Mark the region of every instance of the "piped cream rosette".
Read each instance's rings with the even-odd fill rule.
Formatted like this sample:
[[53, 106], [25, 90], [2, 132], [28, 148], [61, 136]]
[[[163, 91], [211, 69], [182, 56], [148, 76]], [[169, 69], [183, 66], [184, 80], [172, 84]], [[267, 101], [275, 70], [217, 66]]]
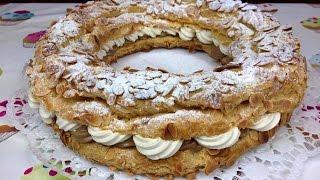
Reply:
[[137, 149], [141, 154], [146, 155], [149, 159], [156, 160], [161, 159], [165, 159], [174, 155], [180, 148], [183, 142], [182, 140], [178, 140], [174, 141], [170, 140], [164, 140], [160, 138], [150, 139], [152, 138], [145, 138], [141, 136], [137, 135], [136, 134], [133, 138], [135, 144]]
[[252, 129], [259, 131], [267, 131], [272, 129], [279, 123], [281, 118], [281, 114], [278, 112], [274, 113], [269, 113], [261, 116], [258, 121], [253, 124], [254, 125], [249, 128]]
[[130, 135], [124, 135], [117, 133], [113, 133], [113, 132], [109, 130], [105, 130], [95, 127], [93, 127], [89, 126], [88, 129], [89, 134], [91, 135], [94, 141], [102, 144], [110, 146], [113, 145], [117, 144], [126, 140], [130, 138], [132, 136]]
[[67, 132], [68, 131], [73, 131], [80, 127], [81, 125], [75, 122], [69, 121], [64, 119], [59, 116], [57, 116], [56, 124], [58, 125], [59, 129], [61, 129]]
[[210, 149], [222, 149], [230, 147], [235, 144], [238, 140], [240, 136], [240, 130], [236, 127], [234, 127], [227, 132], [220, 135], [212, 136], [204, 136], [196, 137], [195, 140], [201, 145]]
[[42, 105], [40, 105], [39, 108], [39, 113], [42, 118], [43, 121], [48, 124], [51, 124], [55, 115], [54, 114], [53, 112], [49, 111]]
[[30, 107], [34, 109], [39, 108], [40, 104], [39, 101], [34, 98], [30, 91], [28, 93], [28, 103]]

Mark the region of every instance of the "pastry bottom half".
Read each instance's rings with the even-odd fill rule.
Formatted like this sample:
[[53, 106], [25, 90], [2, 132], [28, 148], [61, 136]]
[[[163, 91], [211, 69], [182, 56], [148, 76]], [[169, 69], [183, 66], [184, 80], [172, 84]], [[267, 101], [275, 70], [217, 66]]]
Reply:
[[236, 144], [229, 148], [218, 150], [210, 150], [203, 147], [197, 150], [193, 149], [180, 150], [173, 156], [169, 158], [160, 160], [151, 160], [137, 151], [136, 147], [122, 148], [111, 146], [107, 146], [94, 142], [83, 143], [74, 138], [72, 134], [58, 129], [57, 125], [53, 124], [52, 127], [60, 137], [62, 141], [65, 145], [85, 158], [97, 163], [108, 166], [111, 169], [125, 171], [129, 173], [145, 175], [155, 177], [164, 176], [169, 177], [178, 176], [195, 177], [195, 173], [198, 171], [203, 171], [207, 174], [220, 167], [227, 167], [232, 165], [243, 154], [251, 149], [256, 147], [261, 144], [266, 143], [275, 133], [279, 127], [286, 124], [290, 119], [291, 113], [281, 114], [281, 122], [274, 128], [265, 132], [259, 132], [251, 129], [241, 130], [241, 136]]

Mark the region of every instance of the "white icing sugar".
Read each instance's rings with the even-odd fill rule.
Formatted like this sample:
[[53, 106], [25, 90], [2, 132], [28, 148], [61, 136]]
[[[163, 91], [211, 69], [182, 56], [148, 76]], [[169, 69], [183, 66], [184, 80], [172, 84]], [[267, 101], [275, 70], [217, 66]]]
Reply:
[[177, 110], [176, 112], [172, 113], [168, 113], [154, 116], [146, 117], [140, 117], [135, 120], [128, 122], [124, 120], [115, 119], [111, 121], [109, 127], [111, 130], [115, 130], [115, 129], [119, 130], [129, 128], [130, 125], [132, 125], [139, 129], [143, 128], [145, 132], [152, 131], [153, 131], [153, 127], [152, 129], [151, 126], [155, 126], [157, 127], [163, 123], [173, 122], [174, 121], [179, 119], [190, 118], [192, 117], [193, 119], [202, 118], [209, 118], [209, 115], [205, 114], [202, 112], [198, 110]]
[[145, 22], [152, 20], [153, 19], [149, 16], [147, 16], [143, 13], [125, 13], [113, 18], [110, 18], [106, 19], [104, 23], [107, 24], [126, 24], [128, 22], [134, 23]]
[[162, 123], [172, 122], [179, 119], [189, 118], [191, 117], [195, 119], [200, 118], [205, 118], [205, 116], [210, 116], [203, 114], [203, 112], [196, 110], [179, 110], [173, 113], [169, 113], [152, 117], [147, 117], [139, 118], [132, 123], [135, 125], [139, 125], [139, 128], [145, 128], [146, 131], [150, 130], [151, 132], [153, 128], [148, 127], [148, 124], [152, 126], [158, 126]]
[[174, 98], [170, 97], [172, 98], [167, 98], [160, 96], [158, 96], [152, 100], [153, 105], [156, 106], [164, 105], [169, 106], [173, 106], [174, 104]]
[[152, 1], [148, 2], [146, 1], [142, 1], [142, 3], [138, 5], [143, 6], [147, 5], [147, 13], [150, 14], [166, 14], [169, 12], [176, 14], [179, 17], [187, 17], [188, 15], [187, 10], [186, 10], [188, 6], [189, 5], [180, 3], [182, 4], [173, 3], [171, 4], [165, 1]]
[[209, 8], [215, 11], [226, 12], [226, 13], [231, 12], [237, 10], [237, 9], [242, 3], [241, 1], [237, 0], [214, 0], [210, 2], [209, 3]]
[[80, 30], [80, 26], [78, 23], [71, 19], [62, 19], [52, 26], [50, 36], [51, 41], [61, 44], [61, 43], [65, 42], [68, 37], [74, 37], [78, 34]]
[[218, 10], [221, 6], [220, 2], [217, 0], [213, 1], [209, 3], [209, 8], [215, 11], [216, 10]]
[[107, 108], [105, 104], [94, 101], [89, 101], [91, 102], [78, 102], [73, 105], [72, 108], [74, 112], [85, 113], [87, 112], [93, 114], [97, 114], [103, 116], [109, 114], [110, 112], [109, 108], [108, 107]]
[[254, 35], [254, 31], [250, 29], [250, 28], [245, 25], [241, 23], [234, 23], [228, 31], [228, 35], [229, 37], [238, 36], [236, 37], [245, 36], [250, 36]]
[[247, 10], [248, 11], [240, 12], [240, 14], [244, 22], [251, 25], [257, 29], [258, 30], [262, 30], [268, 26], [264, 20], [264, 18], [263, 14], [259, 11]]
[[87, 77], [92, 73], [86, 64], [80, 61], [79, 61], [75, 64], [71, 65], [67, 67], [67, 72], [69, 73], [62, 78], [64, 78], [70, 81], [73, 80], [79, 79], [79, 78], [83, 77]]
[[[288, 28], [279, 28], [278, 23], [247, 4], [243, 4], [239, 1], [227, 0], [208, 1], [208, 7], [216, 11], [231, 12], [241, 8], [235, 15], [222, 18], [210, 19], [199, 16], [200, 21], [218, 28], [222, 28], [233, 39], [231, 44], [219, 42], [222, 38], [204, 29], [196, 29], [187, 25], [179, 25], [175, 27], [169, 27], [166, 20], [155, 19], [154, 15], [159, 13], [166, 14], [170, 12], [180, 17], [188, 15], [191, 5], [184, 3], [179, 4], [163, 2], [142, 2], [137, 5], [148, 8], [147, 13], [124, 13], [114, 18], [100, 18], [99, 22], [106, 25], [115, 26], [128, 23], [141, 23], [145, 25], [140, 29], [117, 39], [110, 40], [101, 45], [103, 49], [98, 49], [94, 56], [87, 52], [93, 51], [93, 40], [89, 33], [70, 42], [65, 48], [60, 48], [59, 60], [67, 65], [63, 78], [75, 84], [75, 90], [93, 92], [106, 100], [109, 105], [114, 105], [118, 96], [124, 99], [116, 103], [126, 106], [134, 106], [137, 99], [144, 100], [151, 99], [154, 106], [161, 104], [172, 106], [176, 101], [195, 100], [199, 97], [211, 99], [209, 103], [218, 108], [219, 98], [214, 94], [242, 91], [244, 87], [261, 82], [265, 79], [256, 76], [261, 73], [259, 68], [254, 67], [276, 62], [274, 58], [278, 58], [281, 63], [291, 60], [295, 42], [291, 42], [291, 35], [283, 32]], [[95, 56], [99, 59], [103, 59], [112, 48], [123, 46], [126, 40], [134, 42], [144, 35], [152, 38], [164, 34], [178, 36], [184, 40], [191, 40], [196, 36], [199, 41], [205, 44], [213, 43], [220, 48], [221, 52], [233, 58], [232, 63], [237, 64], [242, 67], [242, 72], [235, 72], [227, 69], [221, 72], [203, 72], [192, 74], [189, 78], [156, 70], [135, 71], [116, 71], [100, 62], [99, 66], [91, 66]], [[64, 42], [67, 38], [77, 36], [80, 31], [78, 23], [67, 17], [53, 26], [49, 34], [50, 40], [59, 43]], [[107, 5], [103, 2], [96, 2], [103, 5], [105, 9], [122, 9], [123, 13], [131, 3], [127, 2], [121, 5]], [[257, 46], [258, 49], [269, 52], [262, 55], [255, 53], [252, 46]], [[203, 1], [198, 1], [196, 6], [204, 6]], [[269, 74], [280, 73], [270, 69]]]
[[220, 9], [219, 7], [218, 11], [227, 12], [231, 12], [235, 10], [237, 10], [237, 9], [241, 3], [241, 1], [237, 0], [220, 0], [220, 5], [221, 3]]

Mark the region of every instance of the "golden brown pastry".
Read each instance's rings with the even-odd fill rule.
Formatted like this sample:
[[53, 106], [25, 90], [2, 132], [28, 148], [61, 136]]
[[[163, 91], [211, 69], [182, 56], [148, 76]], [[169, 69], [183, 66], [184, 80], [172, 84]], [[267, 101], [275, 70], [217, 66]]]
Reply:
[[[38, 109], [45, 122], [54, 126], [66, 145], [92, 160], [137, 174], [164, 176], [184, 176], [202, 169], [208, 173], [221, 166], [230, 165], [244, 152], [264, 142], [273, 135], [277, 127], [290, 120], [289, 116], [301, 100], [306, 88], [306, 72], [305, 59], [300, 53], [300, 42], [293, 37], [291, 27], [282, 26], [272, 16], [263, 13], [253, 5], [232, 0], [144, 1], [107, 1], [83, 3], [78, 9], [68, 10], [67, 16], [52, 24], [47, 33], [37, 44], [34, 58], [30, 63], [26, 71], [30, 79], [29, 105]], [[160, 48], [186, 48], [190, 51], [201, 50], [220, 61], [221, 66], [210, 71], [199, 71], [189, 75], [174, 74], [161, 69], [136, 70], [129, 67], [120, 71], [113, 68], [111, 64], [121, 57], [140, 51], [145, 51]]]

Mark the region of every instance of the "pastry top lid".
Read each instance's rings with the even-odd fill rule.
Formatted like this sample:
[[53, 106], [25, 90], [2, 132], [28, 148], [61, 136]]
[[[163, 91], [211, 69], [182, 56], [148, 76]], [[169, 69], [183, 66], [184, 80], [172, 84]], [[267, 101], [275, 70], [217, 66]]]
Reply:
[[[70, 98], [75, 96], [92, 97], [99, 97], [106, 100], [109, 106], [119, 106], [134, 107], [139, 100], [151, 100], [156, 106], [165, 104], [173, 107], [177, 102], [181, 107], [188, 103], [205, 108], [221, 109], [229, 97], [239, 96], [243, 100], [248, 98], [251, 94], [261, 90], [262, 86], [267, 82], [284, 81], [297, 66], [303, 66], [302, 58], [299, 52], [299, 42], [292, 37], [291, 27], [285, 26], [280, 26], [279, 22], [269, 15], [260, 11], [256, 6], [231, 0], [185, 1], [114, 1], [108, 1], [88, 2], [77, 9], [69, 11], [66, 17], [62, 18], [49, 29], [47, 35], [37, 46], [38, 51], [35, 56], [34, 66], [31, 77], [33, 84], [47, 84], [52, 87], [56, 86], [61, 80], [67, 83], [63, 92], [64, 97]], [[225, 54], [233, 60], [219, 68], [219, 72], [213, 71], [196, 72], [189, 75], [182, 75], [164, 72], [160, 70], [152, 69], [137, 71], [124, 70], [120, 71], [113, 69], [108, 62], [101, 61], [97, 57], [97, 53], [103, 48], [99, 38], [108, 39], [101, 34], [109, 34], [116, 28], [120, 29], [128, 24], [140, 24], [149, 26], [168, 25], [178, 18], [180, 26], [188, 25], [201, 30], [208, 30], [212, 32], [212, 36], [226, 48]], [[47, 90], [38, 88], [38, 95], [46, 94]], [[45, 68], [36, 68], [37, 65], [45, 66]], [[40, 82], [39, 77], [47, 77]], [[237, 67], [236, 70], [228, 67]]]

